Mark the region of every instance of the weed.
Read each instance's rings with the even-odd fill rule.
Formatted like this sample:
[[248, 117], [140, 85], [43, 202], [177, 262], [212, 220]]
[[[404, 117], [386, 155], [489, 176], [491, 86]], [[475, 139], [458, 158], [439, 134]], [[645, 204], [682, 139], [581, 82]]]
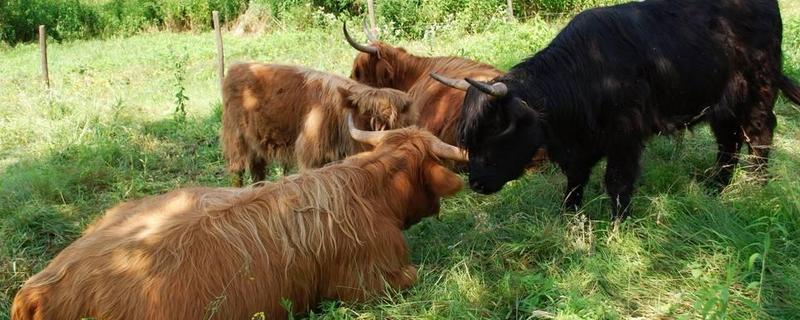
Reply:
[[186, 105], [189, 98], [186, 94], [185, 82], [186, 74], [186, 68], [188, 61], [188, 54], [186, 53], [188, 49], [184, 47], [180, 53], [173, 49], [170, 49], [170, 53], [168, 61], [170, 63], [169, 67], [172, 72], [173, 80], [175, 102], [174, 119], [179, 122], [185, 122], [187, 114], [186, 109]]

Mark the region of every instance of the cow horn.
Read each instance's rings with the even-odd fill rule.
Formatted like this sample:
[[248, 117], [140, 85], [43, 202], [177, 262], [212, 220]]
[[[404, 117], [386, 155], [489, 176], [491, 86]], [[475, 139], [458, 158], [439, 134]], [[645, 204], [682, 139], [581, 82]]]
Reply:
[[464, 79], [471, 85], [476, 88], [485, 93], [491, 95], [495, 97], [501, 97], [505, 96], [508, 92], [508, 88], [505, 84], [501, 82], [497, 82], [491, 85], [487, 83], [481, 81], [475, 80], [468, 78]]
[[376, 47], [365, 45], [360, 44], [353, 40], [346, 28], [346, 22], [344, 22], [343, 25], [343, 31], [346, 41], [355, 49], [362, 52], [370, 54], [376, 54], [378, 53], [378, 49]]
[[347, 117], [347, 123], [350, 134], [353, 139], [357, 141], [375, 146], [377, 145], [388, 131], [366, 131], [358, 129], [355, 127], [352, 115], [352, 113], [348, 112]]
[[459, 80], [451, 78], [446, 77], [436, 73], [430, 73], [430, 77], [443, 84], [449, 87], [460, 90], [465, 91], [469, 88], [470, 84], [464, 80]]
[[370, 28], [367, 20], [365, 18], [363, 25], [364, 31], [370, 43], [374, 43], [378, 42], [377, 36], [376, 35], [372, 33], [371, 28]]
[[[462, 149], [448, 144], [433, 136], [430, 139], [431, 150], [436, 156], [440, 158], [463, 162], [468, 161], [468, 153]], [[352, 113], [348, 112], [347, 115], [347, 123], [350, 134], [353, 139], [357, 141], [375, 146], [380, 142], [387, 133], [392, 132], [397, 130], [381, 131], [368, 131], [357, 129], [354, 123]]]
[[431, 137], [431, 150], [434, 154], [440, 158], [452, 160], [462, 162], [468, 162], [468, 155], [467, 151], [452, 145], [446, 143], [435, 137]]

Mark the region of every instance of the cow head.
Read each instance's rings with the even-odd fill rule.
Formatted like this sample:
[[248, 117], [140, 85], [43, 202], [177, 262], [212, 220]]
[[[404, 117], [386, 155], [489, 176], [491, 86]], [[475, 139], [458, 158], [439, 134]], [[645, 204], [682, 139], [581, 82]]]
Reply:
[[[406, 210], [402, 210], [403, 217], [398, 217], [406, 228], [426, 217], [438, 213], [440, 199], [457, 193], [462, 188], [462, 181], [460, 177], [441, 164], [441, 160], [467, 161], [467, 154], [463, 150], [443, 142], [428, 132], [414, 127], [377, 132], [360, 130], [355, 127], [352, 116], [348, 116], [348, 125], [350, 133], [354, 140], [374, 147], [373, 151], [361, 155], [363, 160], [369, 161], [365, 167], [380, 171], [379, 175], [385, 175], [391, 188], [391, 199], [402, 202]], [[349, 159], [359, 159], [359, 155]]]
[[343, 30], [345, 38], [352, 47], [360, 52], [356, 57], [354, 61], [351, 73], [350, 78], [359, 82], [375, 87], [389, 87], [407, 91], [415, 79], [407, 79], [413, 77], [406, 77], [401, 69], [402, 65], [406, 62], [411, 59], [411, 55], [407, 53], [405, 49], [391, 46], [380, 41], [365, 27], [365, 32], [369, 40], [369, 44], [365, 45], [357, 42], [351, 37], [347, 30], [346, 25], [344, 25]]
[[419, 115], [417, 108], [408, 94], [398, 90], [386, 88], [373, 88], [364, 84], [352, 84], [347, 87], [340, 87], [339, 92], [345, 100], [345, 108], [352, 110], [355, 115], [355, 120], [358, 126], [362, 128], [369, 128], [374, 131], [379, 131], [410, 126], [416, 123]]
[[459, 144], [470, 153], [469, 168], [470, 187], [477, 192], [488, 194], [499, 191], [508, 181], [518, 178], [530, 163], [533, 156], [545, 143], [543, 123], [539, 113], [528, 105], [529, 97], [537, 95], [531, 89], [520, 86], [516, 82], [500, 77], [487, 83], [470, 79], [461, 80], [449, 79], [440, 75], [431, 75], [437, 80], [449, 86], [467, 90], [458, 125]]

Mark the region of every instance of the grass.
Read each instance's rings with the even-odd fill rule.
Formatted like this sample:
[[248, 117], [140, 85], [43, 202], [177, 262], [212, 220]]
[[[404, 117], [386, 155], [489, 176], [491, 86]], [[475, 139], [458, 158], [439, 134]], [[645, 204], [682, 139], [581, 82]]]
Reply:
[[[800, 186], [800, 112], [781, 99], [777, 106], [779, 124], [770, 171], [774, 178], [764, 186], [751, 182], [746, 171], [738, 171], [734, 183], [720, 195], [711, 195], [703, 185], [714, 160], [714, 142], [706, 126], [687, 134], [681, 144], [669, 137], [657, 137], [648, 142], [642, 179], [634, 200], [633, 217], [617, 231], [609, 226], [609, 203], [601, 185], [602, 168], [597, 169], [587, 190], [587, 202], [580, 214], [564, 214], [559, 206], [566, 179], [553, 168], [519, 179], [494, 196], [482, 196], [466, 191], [444, 202], [441, 217], [427, 219], [406, 233], [421, 279], [412, 289], [364, 304], [324, 303], [312, 317], [328, 319], [435, 318], [480, 319], [484, 318], [639, 319], [792, 319], [800, 318]], [[43, 90], [38, 72], [38, 50], [33, 44], [0, 49], [0, 99], [0, 226], [0, 320], [8, 317], [11, 299], [23, 281], [45, 266], [53, 256], [80, 235], [82, 229], [112, 204], [189, 185], [223, 186], [227, 184], [217, 138], [220, 121], [220, 101], [214, 63], [214, 39], [210, 33], [151, 33], [131, 37], [52, 44], [49, 48], [52, 90]], [[388, 38], [416, 53], [428, 55], [455, 54], [491, 63], [505, 69], [546, 44], [564, 22], [532, 19], [524, 24], [496, 23], [480, 34], [466, 35], [441, 29], [418, 41]], [[338, 25], [303, 31], [288, 28], [260, 36], [226, 37], [227, 61], [254, 60], [302, 65], [347, 75], [355, 52], [339, 37]], [[800, 7], [794, 1], [784, 0], [786, 71], [800, 79]], [[187, 119], [174, 118], [177, 102], [184, 105]]]

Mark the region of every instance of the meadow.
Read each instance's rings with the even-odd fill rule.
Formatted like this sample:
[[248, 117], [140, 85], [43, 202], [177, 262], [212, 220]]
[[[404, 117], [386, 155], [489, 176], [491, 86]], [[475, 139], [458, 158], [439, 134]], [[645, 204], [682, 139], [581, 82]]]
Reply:
[[[706, 187], [714, 161], [716, 146], [705, 124], [679, 137], [656, 137], [648, 142], [631, 218], [617, 229], [611, 227], [609, 200], [602, 187], [603, 163], [595, 169], [582, 210], [576, 213], [564, 212], [560, 205], [566, 178], [552, 166], [513, 182], [496, 195], [482, 196], [467, 190], [444, 202], [441, 215], [423, 221], [405, 233], [421, 276], [414, 288], [361, 304], [325, 303], [308, 317], [323, 319], [510, 319], [800, 319], [800, 156], [800, 109], [781, 98], [776, 107], [778, 125], [767, 184], [756, 183], [746, 170], [738, 170], [732, 185], [717, 195]], [[87, 225], [114, 204], [185, 186], [228, 186], [218, 139], [221, 110], [213, 34], [203, 31], [179, 33], [158, 31], [129, 35], [49, 44], [51, 90], [45, 90], [40, 80], [38, 48], [35, 44], [0, 45], [0, 262], [0, 319], [8, 319], [11, 301], [20, 285], [79, 235]], [[505, 22], [497, 15], [473, 33], [445, 24], [433, 25], [412, 40], [388, 27], [381, 38], [419, 55], [459, 55], [507, 68], [546, 45], [568, 19], [532, 17], [523, 22]], [[341, 25], [333, 15], [311, 10], [308, 24], [279, 23], [262, 33], [224, 34], [227, 63], [250, 60], [303, 65], [347, 76], [355, 53], [340, 36]], [[785, 71], [800, 80], [800, 1], [783, 0]], [[360, 20], [356, 17], [350, 23], [355, 31]]]

